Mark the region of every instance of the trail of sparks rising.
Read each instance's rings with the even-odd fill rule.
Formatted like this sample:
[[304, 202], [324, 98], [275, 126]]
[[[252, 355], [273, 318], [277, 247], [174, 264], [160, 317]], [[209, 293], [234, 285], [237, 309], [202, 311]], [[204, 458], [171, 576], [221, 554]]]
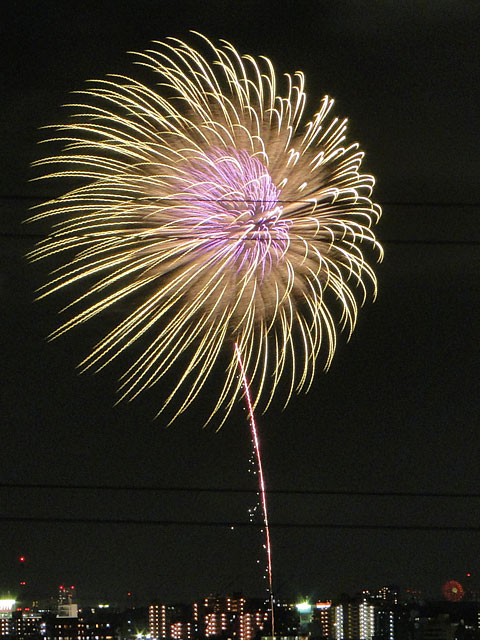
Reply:
[[265, 485], [261, 455], [260, 445], [252, 401], [247, 377], [240, 350], [236, 342], [234, 346], [240, 371], [248, 409], [253, 443], [257, 462], [259, 477], [259, 485], [265, 528], [266, 551], [267, 559], [267, 566], [269, 585], [269, 594], [271, 613], [271, 632], [272, 638], [275, 638], [275, 621], [274, 606], [271, 545]]

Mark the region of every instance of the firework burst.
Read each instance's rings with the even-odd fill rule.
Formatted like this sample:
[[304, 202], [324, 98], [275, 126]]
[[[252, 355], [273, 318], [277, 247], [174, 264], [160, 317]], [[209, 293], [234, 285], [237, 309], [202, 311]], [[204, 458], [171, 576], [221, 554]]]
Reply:
[[347, 122], [330, 115], [333, 102], [327, 95], [311, 120], [304, 122], [305, 95], [303, 74], [286, 75], [284, 96], [277, 95], [277, 80], [270, 60], [240, 54], [226, 41], [216, 46], [201, 36], [205, 56], [175, 38], [137, 56], [137, 61], [153, 72], [158, 82], [153, 89], [131, 78], [119, 76], [92, 82], [74, 108], [73, 120], [56, 128], [55, 140], [64, 142], [64, 152], [35, 163], [48, 168], [42, 178], [78, 179], [78, 184], [64, 195], [42, 205], [33, 219], [53, 218], [56, 222], [50, 235], [30, 254], [34, 260], [66, 252], [68, 256], [40, 295], [44, 296], [79, 282], [85, 289], [71, 304], [79, 310], [52, 335], [56, 337], [115, 305], [129, 309], [123, 320], [100, 341], [80, 366], [100, 369], [136, 342], [142, 348], [121, 380], [121, 398], [130, 399], [157, 382], [173, 368], [183, 367], [180, 377], [166, 397], [162, 409], [178, 397], [174, 417], [184, 411], [198, 395], [206, 379], [218, 368], [219, 354], [231, 353], [212, 412], [226, 418], [242, 389], [234, 343], [238, 348], [253, 389], [253, 406], [268, 406], [282, 378], [287, 380], [285, 398], [311, 385], [320, 351], [327, 368], [334, 354], [337, 327], [352, 331], [369, 282], [375, 294], [375, 274], [364, 258], [363, 246], [382, 254], [371, 228], [381, 211], [370, 199], [374, 177], [359, 173], [363, 153], [346, 139]]

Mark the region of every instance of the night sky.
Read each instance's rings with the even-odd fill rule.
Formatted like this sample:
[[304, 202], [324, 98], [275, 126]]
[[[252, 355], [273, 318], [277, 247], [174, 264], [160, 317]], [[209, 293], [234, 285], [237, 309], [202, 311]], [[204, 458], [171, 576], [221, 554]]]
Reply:
[[[121, 308], [49, 344], [45, 338], [58, 324], [63, 295], [34, 303], [35, 289], [47, 279], [47, 264], [29, 265], [24, 257], [44, 228], [21, 224], [29, 207], [51, 193], [52, 184], [27, 182], [35, 175], [29, 164], [47, 151], [36, 144], [45, 136], [38, 127], [65, 120], [68, 92], [108, 73], [136, 73], [128, 51], [143, 51], [151, 41], [173, 36], [189, 40], [189, 29], [231, 41], [240, 52], [271, 57], [278, 74], [303, 70], [307, 77], [308, 113], [313, 114], [325, 92], [336, 99], [335, 113], [350, 118], [350, 133], [367, 153], [363, 168], [377, 177], [376, 201], [383, 203], [384, 215], [376, 231], [385, 248], [385, 261], [378, 266], [379, 298], [361, 309], [357, 328], [348, 344], [342, 335], [330, 372], [318, 374], [309, 395], [296, 396], [283, 412], [280, 400], [259, 420], [267, 482], [270, 489], [361, 492], [480, 493], [478, 431], [478, 258], [479, 170], [480, 4], [474, 0], [368, 1], [152, 1], [10, 2], [2, 8], [1, 31], [3, 73], [0, 118], [3, 169], [0, 175], [2, 332], [3, 346], [0, 466], [0, 591], [16, 589], [19, 554], [27, 556], [26, 575], [32, 592], [47, 595], [63, 582], [76, 585], [80, 599], [108, 598], [121, 602], [130, 590], [140, 602], [193, 600], [208, 593], [241, 590], [250, 595], [264, 595], [262, 534], [249, 528], [9, 522], [6, 516], [232, 522], [247, 521], [255, 493], [88, 491], [5, 487], [10, 484], [121, 485], [255, 490], [248, 421], [241, 402], [221, 432], [204, 428], [195, 408], [167, 430], [163, 417], [153, 421], [161, 396], [154, 389], [132, 403], [116, 406], [116, 381], [128, 359], [96, 375], [78, 375], [75, 366], [121, 315]], [[439, 598], [442, 582], [472, 573], [472, 582], [480, 588], [479, 532], [474, 532], [300, 528], [272, 528], [275, 581], [279, 596], [324, 598], [392, 582]], [[277, 494], [269, 496], [271, 522], [305, 524], [477, 526], [480, 498], [399, 497]]]

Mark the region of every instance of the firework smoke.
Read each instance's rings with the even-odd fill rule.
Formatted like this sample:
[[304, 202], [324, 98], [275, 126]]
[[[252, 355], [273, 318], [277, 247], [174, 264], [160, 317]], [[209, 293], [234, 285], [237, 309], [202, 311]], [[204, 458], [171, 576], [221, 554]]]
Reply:
[[330, 116], [333, 101], [326, 96], [311, 120], [303, 121], [306, 98], [303, 74], [286, 75], [284, 95], [278, 95], [275, 73], [269, 59], [241, 55], [226, 41], [217, 46], [200, 36], [206, 55], [173, 38], [138, 56], [138, 62], [149, 68], [158, 82], [154, 89], [123, 75], [92, 83], [75, 106], [73, 120], [56, 128], [55, 140], [64, 141], [64, 152], [35, 163], [49, 169], [43, 177], [79, 180], [75, 189], [42, 205], [34, 219], [51, 218], [55, 221], [51, 235], [30, 254], [34, 260], [65, 252], [67, 256], [42, 296], [79, 282], [84, 291], [72, 304], [79, 310], [52, 335], [56, 336], [124, 301], [130, 312], [96, 346], [80, 366], [100, 369], [136, 342], [141, 351], [121, 380], [121, 397], [129, 399], [156, 383], [173, 368], [184, 367], [161, 410], [175, 398], [174, 418], [191, 404], [212, 372], [217, 371], [219, 354], [232, 354], [211, 413], [225, 419], [242, 390], [234, 344], [238, 350], [253, 391], [253, 405], [267, 407], [282, 379], [286, 380], [285, 403], [293, 393], [310, 387], [321, 350], [325, 366], [330, 364], [335, 348], [337, 327], [352, 332], [369, 281], [375, 294], [375, 274], [363, 256], [363, 245], [381, 257], [381, 249], [371, 229], [381, 211], [370, 199], [374, 179], [359, 172], [363, 155], [357, 144], [346, 141], [346, 121]]

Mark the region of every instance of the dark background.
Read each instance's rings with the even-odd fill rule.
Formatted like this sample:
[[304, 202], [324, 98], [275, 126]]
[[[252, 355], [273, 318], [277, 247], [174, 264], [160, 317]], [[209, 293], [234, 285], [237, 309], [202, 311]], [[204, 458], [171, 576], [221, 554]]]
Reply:
[[[195, 42], [188, 29], [231, 41], [241, 53], [270, 56], [279, 75], [301, 69], [307, 76], [308, 113], [313, 114], [324, 92], [336, 98], [336, 113], [350, 118], [350, 133], [367, 153], [363, 168], [377, 176], [376, 198], [385, 211], [377, 230], [387, 255], [378, 269], [379, 299], [361, 310], [358, 326], [348, 345], [342, 337], [329, 374], [318, 373], [310, 394], [294, 398], [283, 413], [279, 403], [259, 419], [268, 486], [273, 489], [479, 494], [478, 405], [478, 235], [480, 4], [472, 0], [374, 1], [245, 1], [29, 2], [10, 2], [1, 8], [2, 76], [0, 119], [3, 169], [0, 174], [2, 331], [3, 345], [0, 463], [0, 590], [14, 592], [19, 579], [18, 555], [27, 556], [25, 571], [31, 592], [47, 595], [63, 582], [76, 584], [80, 599], [110, 598], [122, 602], [130, 590], [140, 603], [156, 596], [164, 601], [189, 600], [214, 592], [244, 590], [247, 595], [264, 594], [262, 534], [247, 528], [12, 522], [7, 517], [129, 518], [159, 520], [245, 521], [256, 494], [108, 491], [5, 487], [9, 484], [71, 484], [256, 489], [249, 462], [251, 447], [245, 411], [240, 403], [221, 432], [203, 428], [194, 410], [167, 430], [162, 419], [152, 420], [160, 404], [154, 391], [130, 404], [115, 406], [118, 366], [97, 375], [78, 376], [74, 368], [115, 317], [101, 319], [49, 344], [45, 338], [57, 325], [62, 296], [36, 303], [34, 290], [47, 279], [46, 265], [29, 265], [23, 257], [43, 229], [21, 224], [31, 206], [50, 193], [52, 185], [27, 181], [35, 175], [28, 165], [48, 151], [35, 145], [46, 135], [38, 127], [64, 120], [68, 92], [108, 73], [136, 73], [128, 51], [143, 51], [151, 40], [174, 36]], [[439, 598], [442, 581], [472, 573], [472, 585], [480, 588], [479, 531], [334, 529], [329, 528], [273, 528], [274, 578], [279, 596], [325, 598], [391, 582]], [[307, 524], [478, 526], [479, 498], [294, 495], [270, 496], [271, 522]]]

